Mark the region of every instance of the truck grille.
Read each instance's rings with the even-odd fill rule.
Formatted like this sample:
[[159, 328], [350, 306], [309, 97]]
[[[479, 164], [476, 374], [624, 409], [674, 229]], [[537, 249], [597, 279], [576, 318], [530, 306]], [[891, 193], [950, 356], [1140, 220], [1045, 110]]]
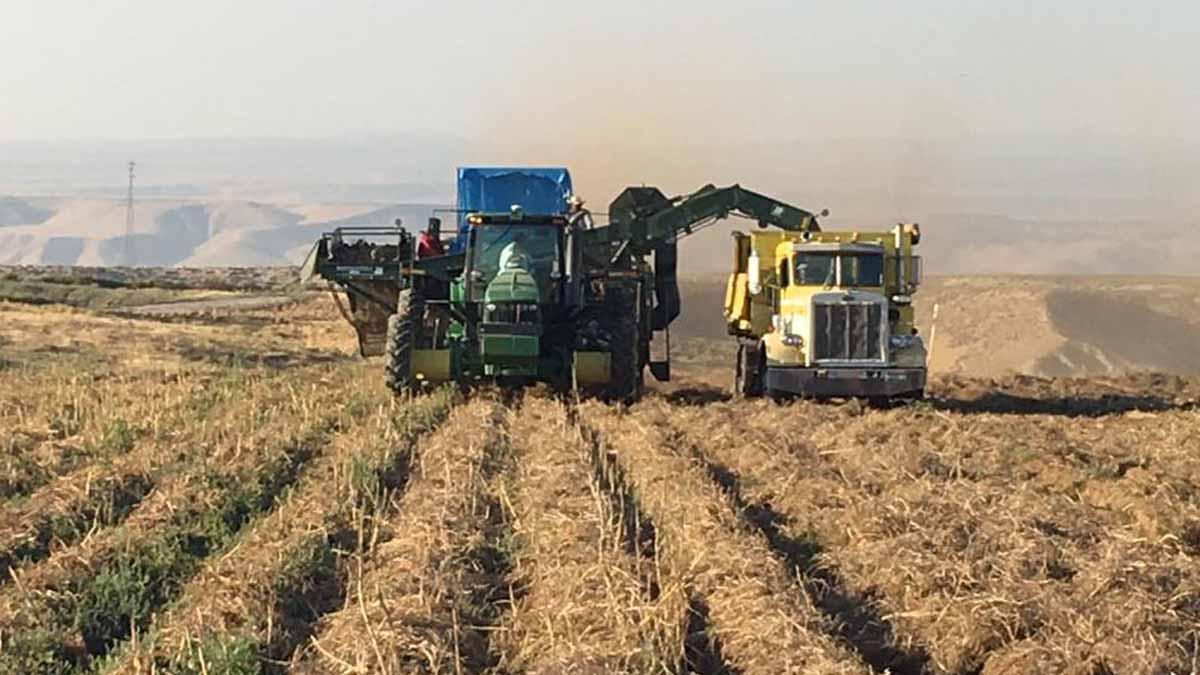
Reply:
[[813, 359], [817, 361], [867, 361], [878, 362], [883, 360], [883, 304], [878, 302], [850, 301], [814, 302], [814, 340]]

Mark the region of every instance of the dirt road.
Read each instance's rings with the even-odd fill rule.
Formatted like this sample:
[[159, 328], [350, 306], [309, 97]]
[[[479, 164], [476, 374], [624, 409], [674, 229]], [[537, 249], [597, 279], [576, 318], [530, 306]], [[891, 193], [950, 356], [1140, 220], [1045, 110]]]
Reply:
[[125, 307], [115, 311], [115, 313], [128, 316], [163, 317], [176, 316], [192, 316], [215, 312], [242, 312], [254, 310], [264, 310], [281, 308], [298, 302], [297, 298], [280, 295], [259, 295], [247, 296], [237, 295], [233, 296], [149, 304]]

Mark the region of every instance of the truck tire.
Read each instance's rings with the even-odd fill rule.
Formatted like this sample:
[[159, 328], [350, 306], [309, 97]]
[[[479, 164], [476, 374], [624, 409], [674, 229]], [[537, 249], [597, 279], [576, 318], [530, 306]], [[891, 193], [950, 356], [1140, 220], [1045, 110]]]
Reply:
[[735, 396], [739, 398], [754, 398], [761, 397], [764, 393], [765, 367], [762, 348], [757, 345], [743, 345], [738, 346], [735, 368]]
[[407, 393], [416, 387], [412, 375], [412, 354], [424, 323], [424, 298], [413, 289], [406, 289], [399, 292], [397, 303], [397, 312], [388, 318], [385, 358], [385, 378], [387, 387], [397, 394]]
[[640, 395], [643, 383], [642, 368], [640, 357], [639, 326], [636, 309], [627, 292], [616, 291], [610, 295], [605, 307], [609, 326], [610, 342], [610, 379], [605, 391], [605, 398], [616, 402], [631, 403]]

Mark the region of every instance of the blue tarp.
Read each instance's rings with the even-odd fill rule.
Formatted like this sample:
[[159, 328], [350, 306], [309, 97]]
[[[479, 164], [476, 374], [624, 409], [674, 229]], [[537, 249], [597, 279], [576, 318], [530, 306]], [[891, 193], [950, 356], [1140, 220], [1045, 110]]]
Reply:
[[567, 212], [567, 197], [573, 192], [570, 174], [566, 168], [534, 168], [516, 167], [482, 168], [458, 168], [457, 199], [459, 234], [451, 250], [461, 250], [466, 244], [466, 215], [473, 212], [508, 212], [513, 205], [520, 205], [525, 212], [531, 214], [557, 214]]

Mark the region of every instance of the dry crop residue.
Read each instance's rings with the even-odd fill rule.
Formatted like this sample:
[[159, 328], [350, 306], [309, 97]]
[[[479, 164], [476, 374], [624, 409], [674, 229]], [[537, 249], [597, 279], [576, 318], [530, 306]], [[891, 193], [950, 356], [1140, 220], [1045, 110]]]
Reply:
[[744, 519], [790, 558], [822, 608], [842, 624], [844, 637], [877, 666], [897, 672], [973, 673], [1100, 672], [1143, 674], [1194, 671], [1200, 635], [1200, 416], [1187, 396], [1174, 398], [1132, 388], [1130, 382], [1065, 383], [1025, 380], [998, 383], [983, 395], [959, 399], [964, 383], [957, 382], [931, 403], [879, 412], [858, 405], [733, 403], [678, 409], [666, 431], [677, 446], [687, 448], [721, 486], [738, 495]]
[[799, 586], [765, 540], [742, 528], [734, 507], [691, 459], [678, 453], [663, 434], [663, 424], [672, 414], [671, 406], [650, 401], [628, 416], [590, 402], [581, 408], [581, 415], [593, 425], [623, 471], [636, 498], [655, 525], [660, 553], [668, 567], [667, 576], [678, 579], [688, 592], [694, 629], [709, 636], [703, 653], [690, 662], [695, 669], [710, 672], [732, 669], [744, 673], [866, 673], [868, 667], [830, 636], [834, 627], [814, 606], [807, 592]]
[[[942, 378], [927, 402], [884, 410], [855, 403], [733, 401], [721, 388], [694, 377], [629, 407], [564, 401], [537, 390], [518, 394], [440, 391], [398, 400], [384, 390], [378, 364], [350, 358], [353, 342], [323, 298], [281, 308], [260, 308], [172, 323], [0, 304], [0, 552], [11, 572], [0, 581], [0, 675], [23, 673], [466, 673], [833, 673], [1150, 675], [1197, 672], [1200, 651], [1200, 380], [1147, 374], [1109, 379]], [[725, 371], [718, 356], [695, 352], [692, 365]]]
[[611, 492], [611, 484], [595, 472], [591, 447], [563, 404], [546, 398], [528, 397], [509, 425], [518, 466], [510, 498], [515, 546], [513, 583], [524, 590], [499, 638], [510, 670], [548, 675], [571, 672], [620, 673], [662, 672], [680, 663], [685, 600], [681, 587], [660, 576], [651, 552], [640, 548], [636, 536], [638, 528], [619, 500]]
[[192, 446], [176, 463], [165, 465], [160, 484], [117, 525], [100, 529], [76, 544], [65, 546], [43, 560], [29, 563], [14, 573], [12, 583], [0, 591], [0, 626], [13, 633], [0, 652], [0, 672], [22, 672], [45, 660], [64, 661], [83, 671], [144, 628], [154, 613], [171, 600], [205, 559], [225, 549], [244, 525], [275, 507], [277, 499], [295, 482], [309, 461], [326, 454], [331, 437], [352, 427], [367, 409], [356, 406], [334, 406], [354, 401], [352, 378], [343, 376], [324, 388], [310, 384], [282, 386], [283, 399], [271, 404], [261, 400], [241, 400], [239, 404], [262, 403], [264, 407], [226, 419], [212, 438], [213, 444]]
[[305, 673], [378, 672], [382, 673], [479, 672], [492, 661], [488, 645], [488, 612], [505, 598], [498, 591], [495, 564], [502, 555], [496, 550], [495, 529], [502, 515], [495, 491], [499, 473], [505, 469], [509, 445], [503, 427], [505, 413], [498, 403], [478, 399], [459, 410], [419, 448], [411, 483], [380, 525], [386, 539], [354, 560], [343, 608], [322, 619], [308, 648], [295, 656], [294, 672]]
[[[252, 666], [260, 654], [284, 662], [311, 635], [314, 625], [323, 615], [339, 608], [345, 599], [349, 556], [375, 543], [374, 521], [389, 494], [404, 487], [418, 440], [445, 417], [453, 399], [447, 390], [407, 405], [378, 390], [370, 402], [374, 412], [356, 434], [336, 437], [329, 453], [315, 462], [281, 506], [246, 530], [228, 554], [212, 560], [187, 584], [171, 611], [158, 619], [145, 637], [129, 649], [111, 673], [141, 673], [156, 667], [165, 672], [220, 665], [229, 670]], [[249, 664], [224, 656], [238, 651], [252, 657]]]

